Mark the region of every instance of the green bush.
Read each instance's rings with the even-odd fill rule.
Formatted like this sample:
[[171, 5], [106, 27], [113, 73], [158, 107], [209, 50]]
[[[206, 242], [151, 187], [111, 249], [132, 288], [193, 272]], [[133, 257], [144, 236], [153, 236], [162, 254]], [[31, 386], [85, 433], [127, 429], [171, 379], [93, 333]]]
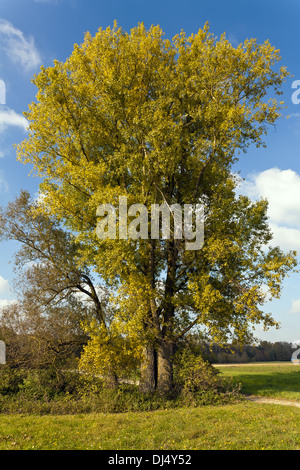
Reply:
[[239, 397], [240, 386], [232, 385], [230, 378], [220, 378], [218, 370], [214, 368], [211, 364], [203, 359], [201, 355], [195, 354], [187, 348], [179, 353], [175, 362], [174, 375], [176, 387], [182, 398], [185, 403], [190, 405], [213, 404], [235, 400]]
[[21, 386], [25, 378], [26, 378], [27, 372], [22, 370], [17, 369], [13, 369], [8, 366], [1, 366], [0, 371], [0, 395], [13, 395], [19, 392]]
[[79, 408], [83, 412], [95, 411], [97, 407], [97, 396], [102, 389], [102, 381], [96, 378], [92, 379], [76, 372], [68, 372], [52, 369], [46, 370], [22, 370], [5, 367], [0, 370], [0, 412], [14, 412], [37, 413], [41, 414], [50, 413], [71, 413], [78, 412]]
[[[48, 370], [31, 371], [27, 374], [19, 388], [23, 395], [36, 399], [44, 399], [51, 400], [59, 397], [72, 396], [79, 397], [86, 393], [87, 386], [90, 382], [86, 377], [76, 372], [66, 372], [59, 370], [52, 369]], [[95, 385], [96, 380], [92, 381]]]

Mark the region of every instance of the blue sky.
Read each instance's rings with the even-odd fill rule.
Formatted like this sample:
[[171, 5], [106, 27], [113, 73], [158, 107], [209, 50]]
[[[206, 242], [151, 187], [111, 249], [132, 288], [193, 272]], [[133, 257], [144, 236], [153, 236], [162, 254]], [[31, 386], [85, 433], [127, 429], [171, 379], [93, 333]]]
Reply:
[[[38, 191], [38, 180], [29, 176], [29, 168], [17, 162], [13, 144], [26, 139], [26, 121], [21, 114], [35, 98], [36, 90], [30, 79], [38, 72], [41, 65], [51, 66], [54, 59], [65, 60], [72, 52], [74, 43], [81, 43], [85, 32], [89, 31], [93, 36], [99, 27], [112, 26], [115, 19], [126, 31], [143, 21], [147, 28], [152, 24], [161, 26], [167, 38], [171, 38], [182, 29], [188, 34], [195, 33], [209, 20], [211, 32], [219, 36], [224, 32], [232, 44], [237, 45], [247, 38], [256, 37], [259, 43], [268, 39], [281, 53], [281, 65], [285, 65], [294, 77], [287, 80], [283, 87], [283, 99], [288, 107], [283, 113], [291, 118], [279, 120], [275, 128], [270, 128], [266, 141], [267, 149], [250, 148], [234, 167], [245, 180], [241, 190], [254, 198], [262, 196], [268, 197], [270, 203], [269, 216], [274, 235], [274, 243], [278, 244], [285, 250], [300, 248], [300, 104], [292, 101], [294, 81], [300, 79], [300, 44], [299, 25], [300, 5], [298, 0], [229, 1], [169, 0], [114, 0], [108, 1], [86, 0], [0, 0], [0, 96], [0, 205], [5, 205], [16, 197], [23, 188], [34, 194]], [[271, 311], [276, 320], [282, 324], [280, 330], [256, 331], [257, 338], [273, 341], [294, 341], [300, 339], [300, 273], [286, 280], [281, 298], [266, 304], [265, 311]], [[13, 243], [1, 243], [0, 248], [0, 306], [16, 298], [12, 288], [13, 273], [10, 261], [16, 248]]]

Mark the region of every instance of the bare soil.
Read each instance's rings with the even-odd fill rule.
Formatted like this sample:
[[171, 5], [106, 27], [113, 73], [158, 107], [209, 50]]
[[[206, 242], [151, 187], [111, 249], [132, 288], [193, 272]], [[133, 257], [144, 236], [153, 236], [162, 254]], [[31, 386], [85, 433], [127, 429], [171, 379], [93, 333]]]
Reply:
[[288, 400], [276, 399], [263, 397], [253, 396], [255, 395], [251, 395], [246, 397], [247, 400], [257, 403], [266, 404], [277, 404], [287, 406], [292, 406], [299, 407], [300, 409], [300, 402]]

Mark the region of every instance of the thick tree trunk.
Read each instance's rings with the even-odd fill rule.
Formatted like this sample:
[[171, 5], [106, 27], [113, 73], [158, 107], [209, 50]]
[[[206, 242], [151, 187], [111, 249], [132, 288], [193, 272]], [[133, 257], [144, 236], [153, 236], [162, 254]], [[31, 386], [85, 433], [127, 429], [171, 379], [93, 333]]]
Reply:
[[[178, 251], [173, 240], [168, 243], [168, 265], [166, 281], [164, 305], [157, 308], [155, 296], [150, 298], [148, 314], [144, 323], [146, 337], [151, 332], [155, 337], [155, 344], [148, 343], [143, 352], [143, 359], [141, 365], [141, 370], [140, 391], [145, 392], [151, 392], [157, 390], [162, 393], [167, 393], [171, 391], [173, 387], [173, 344], [170, 338], [173, 332], [173, 322], [174, 312], [173, 297], [175, 288], [176, 270], [176, 262], [178, 255]], [[149, 282], [154, 293], [156, 288], [155, 277], [155, 256], [154, 243], [152, 239], [149, 244]]]
[[155, 349], [153, 345], [149, 344], [144, 348], [143, 355], [143, 359], [141, 364], [141, 368], [140, 391], [144, 393], [151, 392], [155, 391], [157, 384], [157, 354]]
[[158, 349], [158, 367], [157, 390], [164, 394], [170, 392], [173, 388], [173, 346], [172, 342], [168, 341], [162, 341]]
[[174, 295], [176, 291], [176, 275], [178, 252], [175, 242], [172, 239], [168, 244], [168, 264], [165, 288], [165, 295], [161, 321], [161, 327], [158, 351], [158, 372], [157, 387], [158, 391], [165, 394], [171, 391], [173, 387], [173, 341], [171, 340], [173, 333], [174, 311], [175, 313], [174, 300]]
[[104, 379], [105, 387], [111, 389], [117, 389], [119, 385], [119, 383], [117, 375], [114, 371], [110, 371]]

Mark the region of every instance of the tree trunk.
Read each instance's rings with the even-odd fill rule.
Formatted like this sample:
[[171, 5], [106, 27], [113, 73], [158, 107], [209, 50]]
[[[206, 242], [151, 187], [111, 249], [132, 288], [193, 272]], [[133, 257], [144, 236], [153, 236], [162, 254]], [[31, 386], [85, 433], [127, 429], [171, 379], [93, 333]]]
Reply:
[[161, 342], [158, 349], [158, 370], [157, 387], [158, 391], [164, 394], [170, 392], [173, 388], [173, 345], [171, 341], [166, 340]]
[[104, 383], [106, 388], [113, 389], [117, 389], [119, 385], [119, 383], [117, 375], [114, 371], [110, 371], [104, 379]]
[[153, 345], [149, 344], [144, 348], [143, 355], [143, 359], [141, 365], [141, 370], [140, 391], [144, 393], [151, 392], [155, 391], [157, 383], [157, 354], [155, 349]]
[[174, 314], [175, 310], [174, 303], [174, 298], [176, 283], [176, 275], [178, 252], [176, 244], [174, 240], [170, 240], [168, 244], [168, 264], [165, 288], [165, 295], [163, 309], [163, 313], [161, 319], [161, 332], [158, 349], [158, 372], [157, 387], [158, 391], [164, 394], [170, 392], [173, 388], [173, 342], [171, 339], [174, 329]]

